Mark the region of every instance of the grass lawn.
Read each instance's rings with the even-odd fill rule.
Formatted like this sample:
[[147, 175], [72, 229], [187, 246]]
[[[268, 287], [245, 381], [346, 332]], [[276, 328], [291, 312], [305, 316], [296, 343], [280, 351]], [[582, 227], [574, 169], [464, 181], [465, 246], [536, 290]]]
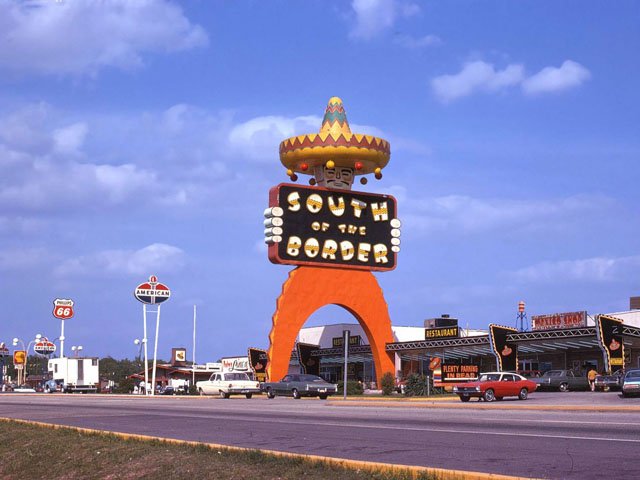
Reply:
[[390, 472], [352, 469], [307, 459], [279, 457], [255, 451], [235, 451], [209, 447], [204, 445], [179, 445], [156, 441], [120, 438], [115, 435], [80, 432], [68, 429], [56, 429], [8, 421], [0, 420], [0, 478], [5, 480], [56, 479], [197, 479], [262, 479], [356, 480], [431, 479], [437, 478], [422, 472], [402, 471]]

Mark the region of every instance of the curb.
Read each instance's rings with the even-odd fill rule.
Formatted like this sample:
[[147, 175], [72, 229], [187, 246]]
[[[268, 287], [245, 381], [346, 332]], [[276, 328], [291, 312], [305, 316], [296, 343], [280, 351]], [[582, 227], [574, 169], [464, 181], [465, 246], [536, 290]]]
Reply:
[[348, 407], [352, 406], [363, 407], [397, 408], [406, 407], [416, 408], [461, 409], [484, 410], [509, 410], [550, 411], [573, 411], [596, 412], [640, 412], [640, 405], [636, 406], [597, 406], [575, 405], [528, 405], [497, 403], [485, 404], [487, 403], [471, 404], [453, 403], [421, 402], [416, 401], [409, 404], [401, 401], [384, 401], [380, 402], [353, 400], [329, 400], [326, 405], [338, 407]]
[[313, 462], [318, 462], [349, 469], [365, 470], [370, 472], [401, 473], [409, 473], [414, 479], [420, 474], [433, 475], [439, 480], [522, 480], [528, 477], [517, 477], [498, 474], [458, 470], [450, 470], [431, 467], [426, 467], [354, 460], [306, 454], [302, 454], [273, 450], [240, 447], [204, 442], [190, 441], [161, 437], [137, 434], [131, 434], [86, 428], [4, 417], [0, 417], [0, 421], [7, 423], [15, 423], [29, 425], [57, 430], [69, 430], [87, 434], [112, 435], [124, 440], [134, 440], [148, 442], [160, 442], [168, 444], [190, 446], [203, 446], [213, 450], [223, 450], [239, 452], [258, 452], [276, 457], [301, 459]]

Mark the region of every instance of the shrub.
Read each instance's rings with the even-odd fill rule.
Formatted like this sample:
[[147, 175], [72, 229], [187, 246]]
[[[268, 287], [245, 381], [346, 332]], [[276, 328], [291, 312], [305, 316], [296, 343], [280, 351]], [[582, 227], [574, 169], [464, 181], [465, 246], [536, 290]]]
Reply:
[[425, 396], [427, 393], [427, 380], [426, 376], [413, 373], [407, 377], [407, 379], [404, 392], [406, 396]]
[[[352, 395], [362, 395], [364, 390], [363, 385], [359, 382], [351, 380], [347, 380], [347, 395], [351, 396]], [[338, 386], [337, 395], [342, 394], [344, 390], [344, 383], [339, 381]]]
[[382, 394], [387, 396], [392, 394], [395, 388], [395, 380], [393, 374], [389, 372], [383, 374], [381, 381], [381, 386]]
[[126, 378], [122, 379], [119, 383], [113, 390], [114, 393], [124, 393], [124, 394], [133, 392], [134, 386], [134, 382], [131, 378]]
[[191, 395], [198, 395], [198, 393], [199, 393], [197, 388], [196, 385], [190, 385], [188, 390], [188, 394]]

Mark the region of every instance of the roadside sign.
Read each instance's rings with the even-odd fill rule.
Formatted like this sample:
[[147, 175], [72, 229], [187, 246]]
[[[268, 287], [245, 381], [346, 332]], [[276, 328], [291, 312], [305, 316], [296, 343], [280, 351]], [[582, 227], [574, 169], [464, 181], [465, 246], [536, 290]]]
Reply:
[[73, 317], [74, 313], [73, 307], [74, 303], [72, 299], [55, 299], [53, 303], [54, 304], [53, 313], [54, 317], [63, 320], [69, 319]]
[[151, 275], [148, 282], [138, 285], [134, 292], [134, 295], [138, 301], [147, 304], [159, 304], [165, 302], [170, 298], [171, 292], [167, 286], [158, 282], [156, 275]]
[[10, 356], [10, 352], [8, 348], [6, 346], [4, 342], [3, 342], [1, 343], [0, 344], [0, 357], [3, 357]]
[[13, 361], [14, 365], [24, 365], [26, 362], [26, 351], [24, 350], [15, 350], [13, 356]]
[[48, 355], [54, 353], [56, 350], [56, 345], [45, 337], [43, 338], [35, 344], [34, 349], [35, 352], [42, 355]]

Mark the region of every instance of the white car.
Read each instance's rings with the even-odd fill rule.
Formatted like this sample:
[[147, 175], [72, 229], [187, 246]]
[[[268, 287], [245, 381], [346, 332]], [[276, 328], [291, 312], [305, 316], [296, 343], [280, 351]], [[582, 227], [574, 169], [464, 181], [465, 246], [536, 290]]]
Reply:
[[234, 394], [244, 394], [249, 400], [255, 392], [257, 394], [261, 392], [259, 383], [250, 379], [246, 373], [236, 373], [213, 373], [209, 380], [196, 382], [196, 386], [200, 395], [219, 395], [223, 398], [228, 398]]

